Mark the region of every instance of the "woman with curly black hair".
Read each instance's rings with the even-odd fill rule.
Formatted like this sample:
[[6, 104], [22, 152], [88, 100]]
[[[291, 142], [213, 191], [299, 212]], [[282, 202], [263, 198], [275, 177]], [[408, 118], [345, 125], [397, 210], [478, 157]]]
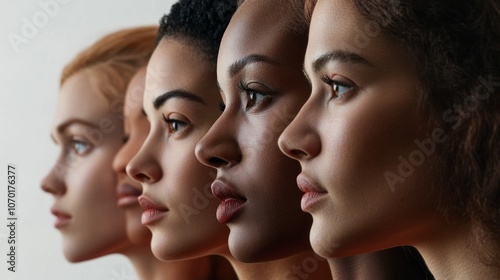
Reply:
[[499, 279], [500, 272], [500, 135], [498, 126], [500, 122], [500, 59], [500, 8], [497, 0], [446, 1], [375, 1], [319, 0], [314, 9], [304, 67], [313, 87], [311, 95], [295, 119], [280, 137], [280, 148], [289, 156], [301, 162], [302, 171], [297, 180], [303, 193], [302, 208], [313, 215], [311, 242], [316, 252], [329, 259], [374, 251], [401, 245], [412, 245], [416, 247], [437, 279]]
[[[282, 154], [277, 143], [281, 133], [298, 112], [309, 96], [311, 88], [303, 72], [303, 63], [308, 37], [308, 23], [304, 14], [304, 0], [243, 0], [225, 32], [221, 45], [218, 60], [218, 80], [225, 106], [221, 116], [198, 144], [196, 151], [197, 157], [202, 163], [217, 169], [217, 179], [212, 188], [223, 201], [218, 209], [218, 218], [230, 227], [229, 244], [230, 251], [239, 261], [252, 262], [282, 257], [293, 258], [301, 261], [291, 275], [297, 279], [327, 279], [331, 273], [333, 279], [425, 279], [429, 274], [419, 255], [413, 248], [399, 247], [348, 258], [340, 258], [330, 265], [331, 272], [326, 261], [313, 254], [309, 240], [309, 233], [312, 221], [311, 216], [301, 210], [300, 203], [302, 192], [297, 188], [296, 177], [300, 172], [300, 164]], [[236, 211], [224, 211], [232, 208]]]

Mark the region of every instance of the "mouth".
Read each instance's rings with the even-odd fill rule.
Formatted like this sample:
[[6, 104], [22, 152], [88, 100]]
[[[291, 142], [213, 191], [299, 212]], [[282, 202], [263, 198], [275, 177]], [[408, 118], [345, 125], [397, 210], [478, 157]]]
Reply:
[[150, 225], [162, 219], [168, 211], [168, 209], [164, 207], [160, 206], [147, 197], [143, 195], [141, 195], [138, 199], [138, 201], [141, 207], [144, 210], [141, 217], [141, 223], [144, 225]]
[[304, 194], [301, 200], [301, 209], [305, 212], [310, 212], [313, 210], [314, 206], [318, 204], [323, 198], [327, 196], [327, 192], [321, 187], [311, 181], [307, 176], [303, 174], [299, 174], [297, 178], [297, 183], [298, 187]]
[[118, 199], [117, 204], [122, 207], [126, 207], [136, 205], [138, 204], [138, 197], [142, 194], [142, 190], [139, 189], [130, 184], [126, 183], [119, 185], [117, 192], [118, 196]]
[[235, 217], [238, 212], [243, 208], [246, 201], [245, 197], [238, 193], [230, 186], [222, 181], [217, 179], [212, 183], [211, 188], [213, 194], [217, 199], [221, 200], [221, 204], [217, 207], [216, 217], [219, 223], [225, 224]]
[[71, 219], [71, 215], [68, 214], [54, 207], [51, 208], [51, 212], [55, 217], [56, 215], [56, 220], [54, 224], [55, 227], [59, 229], [65, 226], [69, 223]]

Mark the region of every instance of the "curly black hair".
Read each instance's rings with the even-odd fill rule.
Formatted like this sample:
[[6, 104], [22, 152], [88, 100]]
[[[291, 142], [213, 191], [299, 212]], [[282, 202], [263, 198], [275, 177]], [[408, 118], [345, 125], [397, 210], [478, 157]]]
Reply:
[[172, 6], [169, 14], [162, 17], [158, 31], [156, 45], [165, 37], [171, 37], [185, 40], [201, 51], [210, 62], [216, 63], [220, 42], [224, 32], [229, 22], [237, 7], [237, 0], [181, 0]]

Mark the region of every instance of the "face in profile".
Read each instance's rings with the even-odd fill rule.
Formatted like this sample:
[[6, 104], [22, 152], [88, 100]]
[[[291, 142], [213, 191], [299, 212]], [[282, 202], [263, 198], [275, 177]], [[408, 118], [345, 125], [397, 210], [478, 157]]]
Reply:
[[[315, 251], [325, 257], [336, 257], [356, 254], [400, 245], [417, 243], [420, 236], [435, 224], [433, 203], [428, 195], [433, 181], [429, 177], [432, 154], [426, 155], [422, 149], [430, 150], [433, 144], [422, 131], [422, 121], [418, 113], [418, 101], [417, 76], [412, 68], [409, 55], [404, 47], [381, 32], [374, 36], [373, 30], [379, 30], [361, 16], [348, 0], [320, 0], [314, 10], [304, 66], [312, 84], [312, 94], [297, 116], [280, 138], [280, 147], [289, 156], [300, 161], [302, 172], [297, 179], [300, 189], [305, 193], [302, 199], [302, 209], [312, 214], [314, 220], [311, 232], [311, 242]], [[367, 39], [361, 45], [360, 36]]]
[[143, 195], [138, 199], [144, 211], [142, 215], [142, 223], [152, 231], [152, 252], [160, 259], [168, 260], [197, 257], [227, 249], [227, 239], [228, 229], [217, 222], [214, 215], [219, 201], [210, 193], [210, 185], [215, 177], [215, 172], [197, 161], [194, 153], [196, 144], [207, 131], [220, 114], [219, 108], [220, 98], [216, 81], [215, 66], [202, 55], [199, 50], [189, 44], [185, 40], [164, 38], [154, 51], [147, 68], [146, 87], [143, 106], [151, 126], [150, 131], [140, 151], [128, 165], [128, 174], [143, 184]]
[[54, 204], [50, 211], [56, 216], [55, 227], [61, 232], [63, 239], [63, 248], [66, 258], [72, 262], [77, 262], [124, 250], [129, 244], [126, 234], [123, 209], [118, 206], [116, 193], [117, 177], [112, 168], [112, 161], [121, 144], [121, 140], [123, 136], [123, 127], [121, 118], [116, 112], [112, 112], [110, 103], [105, 97], [90, 86], [88, 72], [93, 69], [85, 69], [68, 78], [61, 87], [51, 134], [52, 138], [60, 148], [60, 153], [55, 164], [46, 177], [42, 180], [42, 189], [52, 194], [54, 198]]
[[[232, 255], [244, 262], [260, 261], [280, 258], [301, 252], [309, 248], [308, 234], [311, 223], [311, 217], [300, 210], [300, 195], [295, 180], [300, 171], [299, 164], [283, 155], [280, 151], [277, 142], [279, 135], [293, 118], [307, 98], [310, 88], [302, 72], [302, 65], [306, 44], [306, 39], [287, 30], [291, 18], [283, 15], [277, 18], [275, 12], [280, 6], [275, 3], [266, 3], [255, 1], [246, 1], [238, 10], [232, 19], [221, 43], [217, 68], [218, 79], [225, 108], [223, 113], [197, 147], [197, 157], [203, 163], [217, 169], [217, 177], [212, 186], [212, 192], [222, 201], [217, 210], [217, 217], [220, 222], [228, 225], [230, 229], [229, 244]], [[277, 5], [274, 9], [268, 5]]]
[[142, 185], [126, 175], [126, 166], [137, 153], [140, 149], [149, 132], [150, 125], [142, 109], [145, 83], [146, 68], [143, 68], [134, 75], [129, 84], [126, 93], [124, 108], [124, 136], [123, 145], [115, 157], [113, 164], [114, 171], [118, 173], [119, 181], [117, 191], [118, 199], [118, 203], [125, 211], [127, 230], [127, 234], [130, 240], [135, 244], [145, 244], [149, 245], [151, 240], [151, 231], [141, 223], [141, 216], [143, 211], [138, 202], [138, 198], [142, 193]]

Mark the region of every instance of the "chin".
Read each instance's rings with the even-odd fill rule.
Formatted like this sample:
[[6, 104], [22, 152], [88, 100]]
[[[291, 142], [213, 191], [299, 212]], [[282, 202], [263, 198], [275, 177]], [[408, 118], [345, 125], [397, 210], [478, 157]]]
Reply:
[[74, 250], [70, 250], [64, 249], [64, 255], [67, 261], [71, 263], [77, 263], [89, 260], [95, 258], [96, 256], [89, 253], [77, 252], [72, 251]]
[[231, 229], [228, 242], [231, 255], [241, 262], [248, 263], [263, 262], [270, 261], [286, 257], [292, 255], [293, 253], [289, 254], [288, 250], [280, 247], [280, 244], [271, 238], [267, 238], [266, 232], [260, 230], [256, 232], [247, 230], [243, 227], [239, 228], [233, 226]]
[[327, 226], [321, 226], [320, 223], [314, 220], [310, 233], [310, 241], [313, 251], [320, 256], [324, 258], [333, 258], [340, 257], [339, 254], [342, 249], [342, 245], [344, 245], [339, 242], [335, 242], [332, 236], [333, 235], [325, 234], [331, 231]]

